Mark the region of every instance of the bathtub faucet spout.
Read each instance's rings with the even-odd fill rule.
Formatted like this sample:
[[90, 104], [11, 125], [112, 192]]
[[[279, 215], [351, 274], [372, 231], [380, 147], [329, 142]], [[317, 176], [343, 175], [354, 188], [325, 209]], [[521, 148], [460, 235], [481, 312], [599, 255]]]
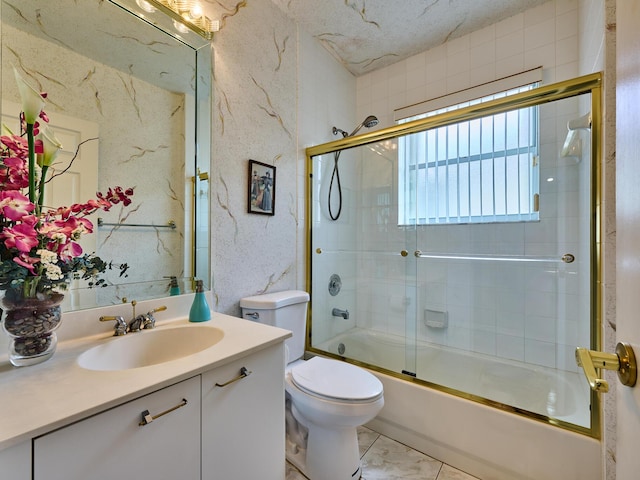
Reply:
[[333, 308], [332, 311], [332, 316], [341, 317], [344, 319], [349, 319], [349, 314], [348, 310], [342, 310], [337, 308]]

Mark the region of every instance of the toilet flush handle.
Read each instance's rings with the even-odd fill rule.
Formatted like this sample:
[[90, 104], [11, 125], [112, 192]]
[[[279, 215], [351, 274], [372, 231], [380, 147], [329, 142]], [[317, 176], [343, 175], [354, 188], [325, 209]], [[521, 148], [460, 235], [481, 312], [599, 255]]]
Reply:
[[245, 316], [250, 318], [253, 320], [259, 320], [260, 317], [259, 312], [255, 311], [257, 312], [249, 312], [245, 313]]

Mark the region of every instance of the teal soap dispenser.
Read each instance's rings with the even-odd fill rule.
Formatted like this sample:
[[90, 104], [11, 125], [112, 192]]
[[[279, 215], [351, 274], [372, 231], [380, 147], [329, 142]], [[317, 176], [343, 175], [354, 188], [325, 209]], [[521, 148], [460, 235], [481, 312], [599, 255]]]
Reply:
[[173, 276], [170, 277], [169, 295], [171, 296], [180, 295], [181, 291], [178, 282], [177, 277]]
[[205, 296], [203, 284], [202, 280], [196, 280], [196, 287], [195, 296], [189, 312], [189, 322], [203, 322], [211, 320], [211, 312]]

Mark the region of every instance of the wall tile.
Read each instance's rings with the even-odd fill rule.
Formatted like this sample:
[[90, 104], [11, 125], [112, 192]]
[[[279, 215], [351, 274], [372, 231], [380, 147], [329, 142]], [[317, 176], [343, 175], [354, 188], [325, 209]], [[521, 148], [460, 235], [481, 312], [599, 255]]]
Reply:
[[516, 31], [524, 29], [524, 14], [518, 14], [499, 22], [495, 24], [495, 31], [496, 39], [502, 41], [504, 36], [515, 32]]
[[524, 31], [524, 46], [525, 50], [532, 50], [548, 44], [553, 44], [555, 41], [556, 25], [555, 18], [550, 18], [543, 22], [537, 23], [529, 27], [526, 27]]
[[496, 40], [495, 47], [495, 55], [496, 61], [500, 60], [504, 60], [523, 53], [525, 49], [524, 37], [524, 33], [522, 30], [518, 30]]

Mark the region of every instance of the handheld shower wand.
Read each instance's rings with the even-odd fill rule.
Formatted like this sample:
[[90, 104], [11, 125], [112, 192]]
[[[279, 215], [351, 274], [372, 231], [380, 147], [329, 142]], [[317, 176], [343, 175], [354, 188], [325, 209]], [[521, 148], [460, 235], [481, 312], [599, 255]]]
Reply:
[[362, 122], [349, 134], [345, 131], [334, 126], [332, 130], [333, 135], [337, 135], [338, 133], [342, 134], [343, 138], [345, 138], [349, 136], [353, 136], [363, 127], [371, 128], [379, 123], [377, 117], [371, 115], [366, 117], [364, 121]]
[[[341, 151], [334, 152], [334, 166], [330, 182], [328, 197], [328, 209], [330, 218], [335, 221], [339, 218], [342, 208], [342, 193], [338, 165], [339, 156], [340, 156]], [[343, 138], [355, 135], [362, 127], [370, 128], [377, 125], [380, 121], [374, 115], [368, 116], [349, 134], [345, 131], [334, 126], [332, 130], [333, 135], [342, 134]], [[331, 202], [331, 197], [334, 179], [337, 181], [338, 191], [338, 211], [335, 216], [332, 211]]]
[[354, 136], [362, 127], [371, 128], [375, 126], [379, 123], [379, 121], [376, 116], [371, 115], [367, 117], [366, 116], [365, 120], [356, 127], [348, 136]]

